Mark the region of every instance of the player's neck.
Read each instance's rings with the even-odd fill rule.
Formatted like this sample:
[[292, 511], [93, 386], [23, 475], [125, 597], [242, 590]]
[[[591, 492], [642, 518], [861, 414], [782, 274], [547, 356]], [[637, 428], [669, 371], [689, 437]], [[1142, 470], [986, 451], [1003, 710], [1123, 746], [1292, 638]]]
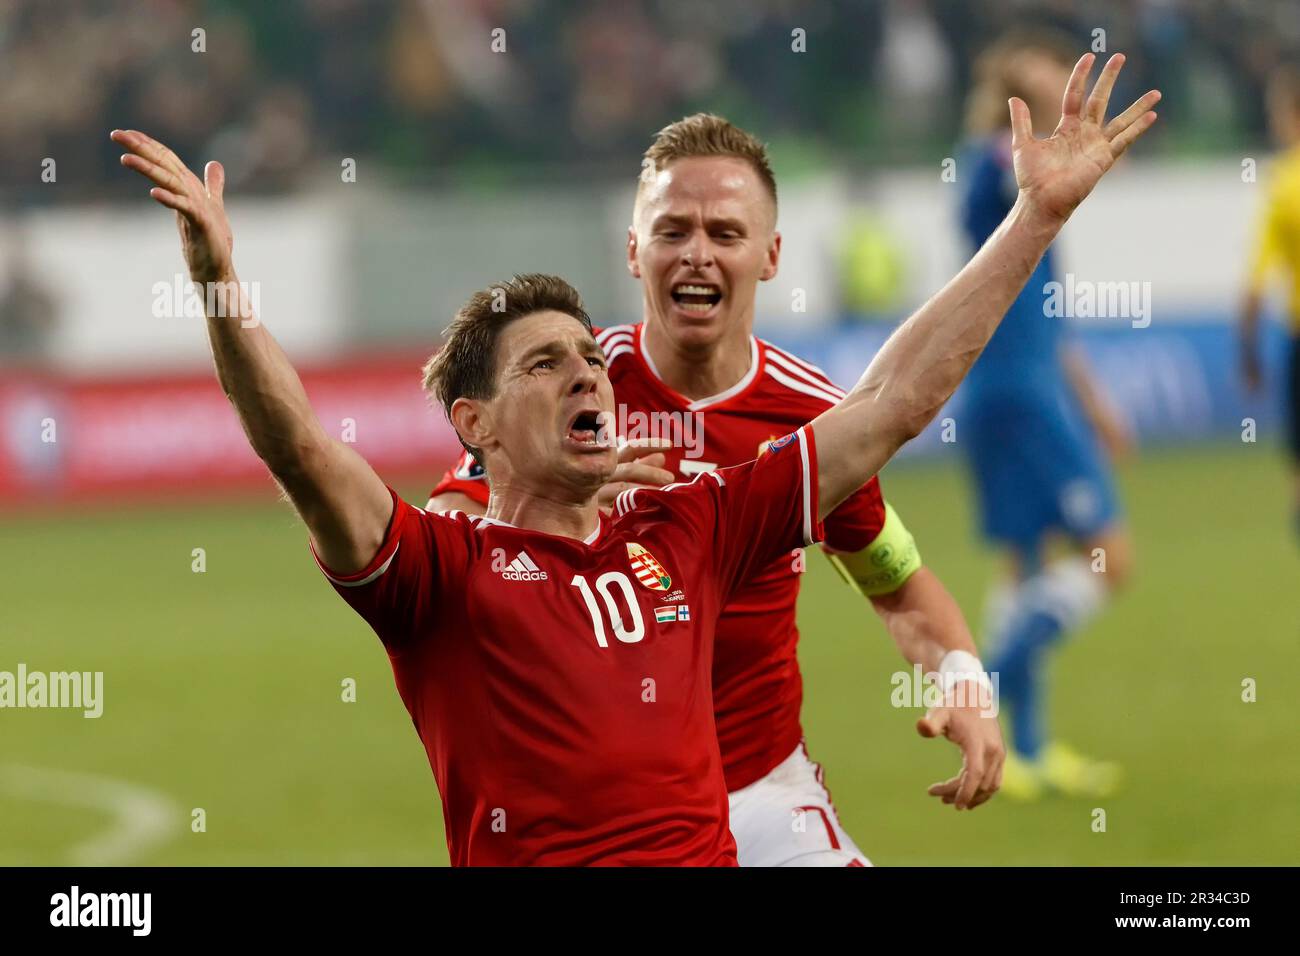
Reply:
[[564, 501], [551, 496], [531, 492], [508, 484], [503, 487], [493, 484], [485, 514], [486, 518], [516, 527], [575, 539], [581, 541], [590, 538], [599, 527], [599, 510], [595, 496], [584, 502]]
[[709, 346], [686, 348], [679, 345], [652, 323], [646, 322], [642, 338], [642, 346], [662, 381], [679, 394], [692, 401], [708, 398], [723, 393], [737, 384], [750, 372], [753, 358], [750, 329], [746, 326], [739, 326], [726, 332], [719, 341]]

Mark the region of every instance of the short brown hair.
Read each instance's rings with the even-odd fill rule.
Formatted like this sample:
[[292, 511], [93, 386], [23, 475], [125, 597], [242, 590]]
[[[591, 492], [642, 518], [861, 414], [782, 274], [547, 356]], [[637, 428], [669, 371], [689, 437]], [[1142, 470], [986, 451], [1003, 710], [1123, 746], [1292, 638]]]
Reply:
[[977, 136], [990, 134], [1010, 126], [1008, 101], [1013, 95], [1026, 100], [1027, 95], [1016, 69], [1020, 57], [1027, 53], [1039, 54], [1067, 68], [1072, 67], [1078, 57], [1076, 45], [1067, 35], [1048, 27], [1027, 27], [1012, 30], [984, 49], [975, 62], [973, 87], [968, 99], [965, 119], [968, 134]]
[[644, 154], [642, 165], [642, 183], [648, 170], [659, 172], [675, 160], [696, 157], [733, 157], [746, 161], [762, 181], [774, 204], [777, 200], [777, 188], [765, 145], [753, 135], [714, 114], [698, 113], [677, 121], [660, 130]]
[[[489, 399], [496, 393], [496, 343], [503, 329], [514, 320], [543, 311], [556, 311], [572, 316], [590, 332], [593, 326], [576, 289], [562, 278], [543, 274], [521, 274], [477, 292], [459, 309], [445, 332], [445, 342], [423, 367], [423, 387], [441, 404], [450, 422], [452, 405], [458, 398]], [[462, 440], [461, 444], [482, 463], [481, 451]]]

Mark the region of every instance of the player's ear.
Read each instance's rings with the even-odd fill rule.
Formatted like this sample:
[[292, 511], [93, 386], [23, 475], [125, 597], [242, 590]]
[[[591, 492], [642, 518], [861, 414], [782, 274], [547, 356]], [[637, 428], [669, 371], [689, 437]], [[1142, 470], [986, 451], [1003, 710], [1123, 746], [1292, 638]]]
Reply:
[[630, 273], [635, 279], [640, 279], [641, 275], [637, 259], [638, 244], [634, 226], [628, 226], [627, 253], [627, 266]]
[[459, 436], [467, 443], [481, 449], [492, 432], [490, 415], [480, 402], [461, 397], [452, 404], [450, 417], [452, 424]]
[[771, 241], [765, 254], [764, 268], [760, 276], [761, 281], [769, 280], [777, 276], [781, 246], [781, 233], [774, 231]]

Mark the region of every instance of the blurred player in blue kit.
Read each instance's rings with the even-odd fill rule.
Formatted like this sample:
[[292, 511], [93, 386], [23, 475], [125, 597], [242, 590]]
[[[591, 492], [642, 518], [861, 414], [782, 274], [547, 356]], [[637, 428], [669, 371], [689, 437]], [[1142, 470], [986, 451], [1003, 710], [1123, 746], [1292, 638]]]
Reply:
[[[967, 379], [956, 441], [966, 454], [973, 477], [983, 534], [1009, 557], [1010, 581], [999, 582], [989, 597], [984, 642], [986, 667], [999, 675], [1001, 701], [1009, 715], [1010, 740], [1002, 790], [1012, 798], [1033, 799], [1052, 791], [1075, 795], [1106, 795], [1119, 785], [1119, 766], [1087, 758], [1047, 734], [1045, 673], [1049, 652], [1098, 612], [1131, 574], [1132, 550], [1106, 457], [1123, 453], [1130, 444], [1129, 431], [1099, 391], [1065, 324], [1046, 307], [1047, 285], [1057, 278], [1054, 250], [1049, 248]], [[1015, 201], [1016, 189], [1005, 103], [1015, 95], [1029, 103], [1039, 137], [1049, 135], [1061, 116], [1055, 93], [1069, 74], [1073, 60], [1068, 43], [1048, 34], [1025, 33], [1002, 38], [982, 55], [968, 109], [969, 142], [960, 164], [962, 189], [961, 226], [973, 249], [983, 245]]]

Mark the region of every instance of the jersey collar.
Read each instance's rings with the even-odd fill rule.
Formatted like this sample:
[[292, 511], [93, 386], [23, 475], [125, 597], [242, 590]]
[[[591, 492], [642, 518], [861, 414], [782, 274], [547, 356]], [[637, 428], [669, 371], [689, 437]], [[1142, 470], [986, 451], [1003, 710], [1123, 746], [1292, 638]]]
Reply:
[[[553, 537], [563, 538], [570, 541], [575, 540], [561, 535], [556, 535], [531, 529], [521, 529], [508, 522], [481, 516], [474, 516], [475, 526], [490, 525], [505, 527], [517, 530], [526, 530], [532, 533], [543, 534]], [[595, 544], [600, 537], [604, 528], [605, 518], [603, 513], [598, 512], [598, 520], [597, 527], [586, 538], [582, 539], [581, 543], [588, 546]]]
[[722, 403], [745, 391], [756, 379], [761, 364], [758, 339], [751, 333], [749, 337], [751, 354], [749, 368], [739, 381], [724, 391], [712, 396], [692, 401], [681, 395], [669, 386], [658, 371], [643, 342], [645, 323], [643, 322], [637, 326], [635, 342], [638, 353], [651, 373], [661, 385], [679, 399], [680, 403], [690, 411], [699, 411]]

